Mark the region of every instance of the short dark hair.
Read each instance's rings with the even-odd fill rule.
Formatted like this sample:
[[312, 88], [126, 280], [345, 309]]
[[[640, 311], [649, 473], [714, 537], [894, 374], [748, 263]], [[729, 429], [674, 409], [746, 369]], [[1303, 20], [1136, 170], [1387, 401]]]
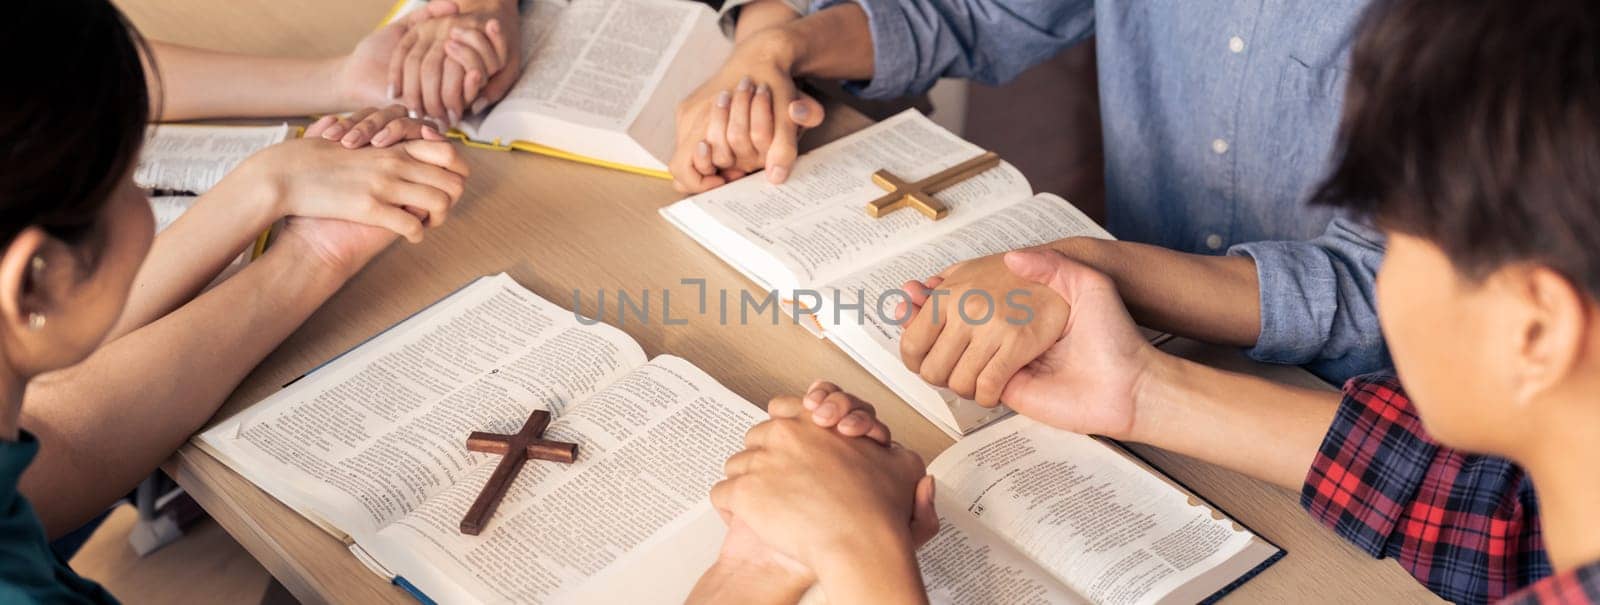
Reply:
[[1595, 297], [1600, 297], [1600, 1], [1586, 0], [1378, 0], [1367, 11], [1353, 47], [1345, 110], [1338, 137], [1334, 168], [1313, 201], [1367, 215], [1385, 229], [1420, 237], [1440, 246], [1463, 275], [1476, 279], [1509, 262], [1534, 262], [1556, 270]]
[[133, 165], [143, 142], [151, 105], [143, 64], [145, 45], [121, 13], [106, 0], [52, 0], [15, 3], [0, 22], [0, 74], [0, 120], [0, 244], [30, 225], [38, 225], [53, 236], [72, 242], [94, 234], [102, 208]]

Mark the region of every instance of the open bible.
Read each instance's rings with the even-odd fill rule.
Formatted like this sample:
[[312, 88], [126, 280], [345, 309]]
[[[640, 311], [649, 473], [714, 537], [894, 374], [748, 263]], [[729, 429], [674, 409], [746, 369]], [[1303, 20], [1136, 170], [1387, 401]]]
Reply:
[[[748, 177], [664, 208], [663, 216], [767, 291], [781, 297], [801, 324], [831, 340], [945, 432], [956, 438], [1008, 413], [1004, 407], [986, 409], [947, 390], [931, 386], [901, 364], [898, 345], [903, 319], [894, 315], [895, 305], [906, 300], [899, 288], [908, 280], [928, 278], [956, 262], [1073, 236], [1112, 237], [1075, 207], [1051, 193], [1034, 194], [1024, 176], [1007, 162], [934, 194], [950, 210], [947, 217], [936, 222], [908, 208], [876, 219], [865, 214], [864, 206], [885, 193], [870, 178], [880, 168], [908, 181], [924, 178], [982, 153], [982, 149], [943, 129], [915, 110], [909, 110], [801, 156], [788, 183], [773, 186], [760, 176]], [[1006, 306], [1027, 306], [1025, 299], [996, 295], [988, 299], [994, 322]], [[982, 315], [961, 319], [983, 322]]]
[[[715, 73], [730, 52], [731, 45], [718, 28], [715, 14], [703, 4], [678, 0], [528, 0], [522, 3], [522, 34], [523, 74], [504, 98], [486, 113], [465, 118], [456, 129], [471, 144], [503, 149], [518, 149], [664, 178], [675, 143], [674, 117], [677, 103]], [[390, 20], [424, 4], [423, 0], [401, 0]]]
[[1114, 444], [1091, 437], [1064, 432], [1015, 414], [955, 444], [930, 463], [929, 471], [937, 480], [936, 503], [942, 521], [939, 533], [917, 553], [931, 601], [959, 605], [995, 603], [1082, 603], [1117, 604], [1198, 603], [1218, 597], [1281, 558], [1285, 552], [1243, 528]]
[[[723, 522], [709, 505], [708, 490], [723, 474], [723, 462], [741, 447], [744, 433], [766, 414], [684, 360], [666, 355], [648, 361], [643, 350], [620, 330], [583, 319], [535, 295], [504, 274], [483, 277], [199, 436], [199, 446], [293, 509], [342, 540], [373, 571], [424, 598], [443, 603], [558, 602], [617, 602], [618, 592], [639, 591], [654, 601], [682, 600], [717, 553]], [[546, 438], [579, 444], [577, 461], [570, 465], [532, 461], [517, 475], [497, 512], [478, 536], [462, 535], [457, 524], [496, 466], [496, 456], [468, 451], [464, 443], [471, 431], [514, 432], [535, 408], [553, 416]]]

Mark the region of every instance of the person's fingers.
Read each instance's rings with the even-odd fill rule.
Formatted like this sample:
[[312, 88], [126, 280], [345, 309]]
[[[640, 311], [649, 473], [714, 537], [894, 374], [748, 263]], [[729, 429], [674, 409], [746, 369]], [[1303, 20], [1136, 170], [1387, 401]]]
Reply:
[[[856, 409], [845, 415], [835, 426], [837, 432], [847, 437], [858, 437], [866, 435], [875, 428], [878, 428], [879, 422], [871, 406], [868, 403], [865, 407]], [[879, 443], [886, 443], [886, 440]]]
[[485, 62], [480, 53], [456, 40], [452, 40], [446, 44], [446, 56], [452, 61], [458, 64], [464, 72], [462, 79], [462, 98], [469, 103], [477, 98], [483, 84], [483, 74], [493, 72]]
[[730, 479], [735, 478], [748, 473], [759, 456], [758, 450], [742, 450], [729, 457], [724, 466], [725, 477]]
[[806, 411], [800, 400], [793, 397], [777, 397], [770, 400], [766, 409], [770, 418], [796, 418]]
[[1086, 267], [1054, 250], [1030, 249], [1008, 252], [1003, 259], [1007, 267], [1018, 277], [1049, 287], [1070, 304], [1075, 298], [1076, 289], [1071, 274]]
[[961, 356], [971, 343], [971, 331], [970, 326], [963, 325], [960, 319], [951, 319], [945, 320], [945, 325], [938, 337], [922, 361], [917, 373], [927, 383], [938, 386], [948, 386], [949, 378]]
[[919, 546], [930, 540], [939, 532], [940, 524], [935, 503], [936, 497], [935, 478], [931, 475], [925, 475], [919, 480], [914, 493], [914, 502], [910, 526], [910, 532], [914, 545]]
[[771, 93], [773, 106], [777, 108], [785, 108], [782, 115], [775, 120], [773, 138], [765, 157], [765, 169], [768, 183], [779, 184], [786, 182], [797, 156], [798, 127], [794, 118], [791, 103], [796, 97], [792, 81], [784, 83], [772, 83]]
[[747, 431], [744, 440], [744, 449], [754, 449], [762, 447], [774, 425], [773, 421], [770, 420], [759, 423]]
[[368, 112], [366, 116], [354, 124], [344, 136], [339, 139], [342, 146], [352, 149], [363, 146], [370, 142], [374, 136], [392, 122], [405, 119], [407, 110], [401, 105], [391, 105], [380, 110]]
[[498, 18], [492, 18], [485, 23], [484, 31], [494, 49], [496, 56], [502, 58], [502, 65], [508, 64], [512, 62], [519, 61], [519, 58], [510, 56], [508, 43], [506, 39], [505, 33]]
[[936, 275], [924, 281], [925, 284], [929, 290], [937, 289], [946, 279], [943, 275]]
[[389, 230], [413, 243], [422, 242], [424, 230], [423, 219], [397, 205], [375, 201], [365, 222], [369, 224]]
[[796, 126], [803, 128], [815, 128], [823, 122], [825, 117], [825, 110], [822, 104], [809, 95], [802, 92], [788, 105], [789, 116]]
[[999, 404], [1009, 382], [1032, 360], [1017, 356], [1009, 345], [1002, 345], [979, 374], [975, 382], [976, 390], [975, 401], [985, 407], [993, 407]]
[[731, 168], [720, 171], [719, 174], [725, 181], [730, 182], [743, 178], [746, 174], [745, 172], [736, 168]]
[[464, 193], [465, 177], [442, 167], [427, 163], [419, 162], [407, 162], [397, 170], [397, 176], [407, 181], [439, 190], [447, 195], [449, 204], [453, 205], [454, 201], [459, 200]]
[[304, 137], [309, 139], [320, 138], [323, 132], [328, 128], [335, 124], [339, 120], [339, 116], [331, 114], [320, 118], [308, 126], [305, 131]]
[[807, 391], [802, 401], [803, 407], [807, 410], [814, 410], [825, 398], [833, 393], [843, 390], [833, 383], [819, 379], [814, 381]]
[[754, 88], [751, 79], [747, 76], [740, 80], [735, 88], [729, 108], [726, 135], [727, 144], [733, 155], [733, 167], [742, 169], [760, 163], [750, 137], [750, 113]]
[[443, 77], [446, 60], [442, 45], [429, 49], [423, 58], [420, 73], [423, 108], [424, 114], [438, 122], [447, 122], [448, 116], [442, 97]]
[[457, 126], [467, 107], [467, 101], [464, 97], [464, 85], [465, 69], [458, 63], [452, 60], [444, 60], [440, 95], [445, 111], [445, 128], [453, 128]]
[[730, 518], [732, 511], [737, 507], [736, 498], [740, 483], [739, 479], [724, 479], [714, 484], [710, 491], [709, 498], [714, 508], [718, 510], [725, 518]]
[[417, 117], [424, 111], [421, 75], [426, 47], [419, 41], [410, 48], [403, 62], [403, 74], [401, 82], [401, 96], [404, 105], [413, 112], [413, 117]]
[[978, 376], [992, 361], [999, 348], [999, 343], [990, 339], [981, 339], [975, 338], [960, 355], [948, 378], [948, 385], [950, 389], [965, 398], [971, 399], [976, 396]]
[[450, 143], [442, 141], [409, 141], [402, 147], [411, 157], [448, 170], [463, 177], [470, 176], [470, 171], [464, 157], [458, 153]]
[[734, 157], [726, 142], [727, 127], [732, 99], [732, 95], [730, 91], [725, 90], [718, 93], [711, 101], [712, 106], [709, 112], [705, 139], [711, 147], [712, 164], [719, 168], [727, 168], [733, 165]]
[[826, 396], [811, 413], [811, 419], [814, 424], [827, 428], [832, 428], [852, 411], [863, 405], [856, 398], [842, 391], [836, 391]]
[[[501, 50], [494, 45], [483, 31], [468, 27], [455, 27], [450, 31], [450, 40], [453, 44], [447, 46], [447, 51], [452, 47], [458, 48], [458, 54], [471, 55], [486, 74], [496, 73], [503, 68], [507, 59]], [[472, 52], [460, 52], [467, 49]]]
[[749, 111], [749, 133], [750, 141], [764, 168], [766, 155], [772, 144], [774, 121], [772, 99], [770, 88], [767, 84], [763, 83], [757, 86], [751, 100]]
[[360, 121], [376, 111], [372, 108], [362, 108], [345, 115], [337, 117], [334, 123], [321, 131], [320, 135], [324, 140], [339, 141], [346, 134]]
[[405, 110], [403, 106], [397, 106], [402, 113], [401, 117], [392, 120], [371, 137], [371, 144], [375, 147], [383, 148], [407, 140], [421, 139], [432, 141], [445, 141], [445, 137], [439, 133], [435, 127], [419, 119], [412, 119], [404, 116]]
[[405, 68], [406, 60], [418, 38], [414, 31], [404, 34], [391, 52], [387, 73], [386, 98], [391, 101], [398, 100], [402, 91], [401, 88], [405, 79]]
[[703, 140], [696, 143], [695, 148], [692, 154], [692, 165], [696, 172], [704, 176], [716, 175], [718, 172], [717, 168], [712, 164], [710, 144]]
[[906, 323], [900, 339], [900, 353], [905, 367], [914, 373], [919, 371], [926, 357], [935, 345], [946, 322], [948, 313], [939, 313], [937, 309], [924, 306]]
[[[414, 208], [423, 211], [426, 217], [423, 223], [425, 227], [435, 227], [445, 222], [453, 199], [448, 192], [427, 185], [401, 180], [395, 180], [385, 184], [380, 192], [383, 203], [398, 207]], [[419, 232], [414, 242], [422, 240]]]
[[931, 288], [921, 281], [915, 280], [908, 280], [902, 285], [902, 289], [906, 294], [911, 304], [920, 307], [926, 304], [928, 299]]

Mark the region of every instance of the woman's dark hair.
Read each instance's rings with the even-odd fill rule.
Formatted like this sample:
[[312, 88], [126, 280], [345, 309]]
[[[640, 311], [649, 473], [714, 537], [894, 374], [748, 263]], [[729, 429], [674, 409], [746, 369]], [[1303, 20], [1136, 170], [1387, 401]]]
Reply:
[[1441, 247], [1461, 273], [1476, 280], [1506, 263], [1533, 262], [1554, 269], [1600, 298], [1600, 2], [1585, 0], [1379, 0], [1368, 9], [1352, 52], [1350, 78], [1334, 171], [1315, 196], [1316, 202], [1370, 215], [1382, 227], [1426, 239]]
[[28, 225], [37, 225], [56, 237], [75, 242], [94, 235], [102, 208], [133, 164], [143, 142], [151, 104], [142, 58], [145, 48], [133, 27], [108, 0], [46, 0], [15, 3], [0, 24], [0, 80], [0, 153], [0, 241], [8, 241]]

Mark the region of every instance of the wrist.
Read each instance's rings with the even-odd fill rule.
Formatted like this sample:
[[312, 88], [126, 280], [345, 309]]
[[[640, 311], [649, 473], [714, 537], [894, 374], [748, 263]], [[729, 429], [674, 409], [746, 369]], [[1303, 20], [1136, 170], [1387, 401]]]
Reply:
[[736, 597], [738, 602], [757, 603], [789, 603], [798, 602], [800, 598], [815, 582], [815, 577], [778, 564], [720, 558], [707, 570], [706, 577], [717, 588], [717, 592]]
[[1184, 394], [1191, 386], [1189, 362], [1150, 346], [1147, 353], [1139, 363], [1140, 369], [1133, 388], [1134, 421], [1124, 439], [1145, 444], [1160, 446], [1164, 443], [1164, 436], [1169, 436], [1176, 427], [1181, 427], [1182, 421], [1177, 419], [1182, 406], [1190, 399]]
[[855, 531], [834, 542], [828, 553], [821, 553], [815, 566], [818, 583], [833, 602], [868, 602], [901, 603], [926, 601], [912, 539], [907, 526], [902, 524], [869, 531]]
[[206, 195], [220, 196], [226, 199], [235, 210], [235, 214], [251, 226], [252, 231], [259, 232], [268, 228], [283, 215], [284, 183], [277, 176], [277, 170], [273, 164], [274, 152], [269, 148], [249, 157], [226, 175]]
[[739, 45], [755, 59], [759, 61], [773, 64], [781, 71], [788, 73], [795, 78], [803, 75], [796, 72], [796, 65], [803, 52], [804, 41], [802, 36], [790, 27], [780, 25], [759, 30], [753, 33]]

